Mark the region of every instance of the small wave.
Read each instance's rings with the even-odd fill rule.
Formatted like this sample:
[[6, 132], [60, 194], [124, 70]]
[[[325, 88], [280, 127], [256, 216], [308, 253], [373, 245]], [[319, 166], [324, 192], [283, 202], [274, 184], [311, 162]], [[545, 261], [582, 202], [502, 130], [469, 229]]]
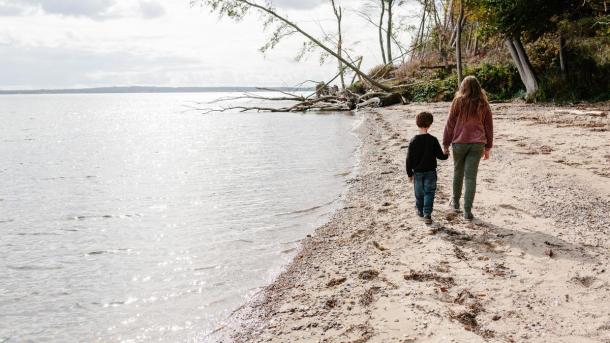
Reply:
[[118, 248], [120, 249], [106, 250], [99, 250], [88, 252], [87, 255], [93, 255], [112, 254], [117, 254], [121, 252], [125, 252], [125, 251], [129, 252], [130, 249], [126, 248]]
[[67, 220], [77, 220], [82, 221], [90, 219], [105, 219], [120, 218], [124, 218], [141, 217], [142, 215], [138, 213], [134, 213], [136, 214], [130, 214], [112, 215], [108, 214], [100, 215], [87, 215], [71, 216], [67, 217]]
[[288, 212], [277, 214], [275, 215], [278, 216], [286, 216], [298, 214], [304, 214], [313, 212], [319, 209], [330, 205], [334, 203], [337, 200], [333, 200], [329, 202], [324, 204], [305, 209]]
[[302, 242], [301, 241], [301, 239], [296, 239], [298, 240], [295, 240], [287, 242], [283, 242], [280, 244], [286, 245], [290, 245], [298, 243]]
[[[0, 220], [0, 224], [9, 223], [14, 221], [14, 219], [10, 219], [6, 220]], [[3, 200], [1, 199], [0, 199], [1, 202]]]
[[59, 233], [51, 232], [35, 232], [31, 233], [27, 232], [19, 232], [21, 233], [17, 233], [17, 235], [22, 236], [57, 236], [61, 235]]
[[10, 265], [6, 267], [13, 270], [23, 271], [44, 270], [58, 270], [63, 268], [60, 266], [37, 266], [33, 265], [19, 266], [10, 266]]
[[280, 252], [280, 253], [285, 254], [287, 254], [293, 252], [297, 250], [297, 248], [289, 248], [291, 249], [287, 249]]
[[192, 269], [195, 271], [198, 271], [209, 270], [218, 268], [218, 265], [214, 265], [212, 266], [200, 267]]
[[252, 240], [242, 239], [236, 239], [238, 240], [234, 240], [234, 242], [249, 243], [249, 244], [254, 243], [256, 242]]

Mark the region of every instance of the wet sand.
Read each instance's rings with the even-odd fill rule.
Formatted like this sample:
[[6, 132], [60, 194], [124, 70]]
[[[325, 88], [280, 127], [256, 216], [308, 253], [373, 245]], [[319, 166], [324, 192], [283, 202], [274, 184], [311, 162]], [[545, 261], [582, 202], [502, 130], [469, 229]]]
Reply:
[[415, 214], [411, 185], [407, 181], [404, 165], [407, 142], [416, 132], [414, 117], [421, 110], [429, 110], [436, 116], [431, 133], [440, 139], [446, 118], [447, 102], [390, 107], [359, 114], [365, 116], [359, 131], [362, 144], [358, 175], [351, 180], [344, 207], [336, 212], [329, 222], [303, 241], [300, 252], [277, 280], [236, 313], [210, 340], [230, 342], [610, 342], [610, 141], [609, 106], [556, 107], [515, 103], [492, 105], [496, 135], [491, 160], [481, 162], [474, 209], [475, 221], [470, 223], [448, 211], [448, 201], [451, 191], [452, 161], [439, 162], [439, 182], [432, 225], [426, 226]]

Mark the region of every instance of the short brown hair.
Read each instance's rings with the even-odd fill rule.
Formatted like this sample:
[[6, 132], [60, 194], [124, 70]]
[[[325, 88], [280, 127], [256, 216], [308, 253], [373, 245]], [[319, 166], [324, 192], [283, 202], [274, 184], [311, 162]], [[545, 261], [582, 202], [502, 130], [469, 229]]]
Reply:
[[432, 125], [433, 121], [433, 116], [431, 113], [427, 112], [421, 112], [417, 114], [416, 119], [416, 123], [419, 128], [428, 128]]

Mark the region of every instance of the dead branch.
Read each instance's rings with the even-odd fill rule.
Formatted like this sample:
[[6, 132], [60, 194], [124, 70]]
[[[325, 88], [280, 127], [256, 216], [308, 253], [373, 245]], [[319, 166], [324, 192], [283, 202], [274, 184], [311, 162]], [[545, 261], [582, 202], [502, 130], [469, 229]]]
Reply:
[[288, 94], [290, 96], [284, 97], [268, 97], [260, 95], [257, 95], [249, 93], [244, 93], [244, 94], [237, 96], [221, 97], [208, 102], [198, 103], [199, 104], [213, 104], [223, 102], [231, 101], [248, 99], [252, 100], [275, 101], [304, 101], [306, 97], [296, 95]]
[[277, 89], [262, 87], [258, 87], [255, 89], [261, 90], [273, 92], [278, 92], [288, 96], [304, 100], [305, 98], [302, 96], [297, 95], [293, 93], [288, 92]]

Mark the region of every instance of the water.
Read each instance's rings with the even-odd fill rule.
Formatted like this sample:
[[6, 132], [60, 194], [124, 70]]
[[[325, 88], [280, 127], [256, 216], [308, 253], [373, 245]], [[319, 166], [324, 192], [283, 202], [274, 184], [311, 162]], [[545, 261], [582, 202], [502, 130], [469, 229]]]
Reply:
[[33, 95], [0, 97], [0, 316], [0, 342], [145, 341], [192, 341], [204, 335], [261, 286], [269, 282], [294, 254], [299, 240], [329, 217], [345, 187], [345, 180], [353, 165], [357, 139], [351, 132], [357, 120], [347, 115], [232, 113], [205, 115], [195, 112], [184, 112], [184, 104], [191, 100], [204, 101], [221, 94], [117, 94], [109, 95]]

